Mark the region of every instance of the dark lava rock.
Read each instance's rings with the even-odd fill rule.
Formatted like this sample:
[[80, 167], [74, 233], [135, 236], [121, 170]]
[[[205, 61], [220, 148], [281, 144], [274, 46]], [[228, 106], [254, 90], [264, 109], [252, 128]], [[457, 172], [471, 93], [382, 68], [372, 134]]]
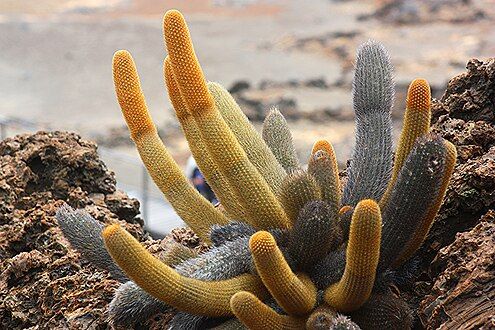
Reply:
[[[458, 152], [458, 160], [441, 209], [422, 248], [416, 253], [416, 260], [420, 260], [421, 265], [416, 280], [412, 287], [402, 288], [411, 306], [418, 308], [418, 315], [421, 320], [415, 327], [433, 329], [438, 328], [475, 329], [482, 327], [491, 328], [495, 319], [495, 296], [486, 293], [493, 290], [493, 251], [495, 251], [495, 236], [493, 230], [477, 237], [482, 228], [493, 227], [493, 209], [495, 209], [495, 120], [495, 59], [490, 59], [485, 62], [470, 60], [467, 66], [468, 71], [451, 79], [445, 93], [440, 100], [434, 101], [432, 130], [456, 145]], [[469, 282], [469, 277], [461, 277], [478, 267], [479, 272], [473, 275], [473, 282]], [[492, 260], [491, 271], [485, 261]], [[479, 247], [471, 242], [477, 242], [484, 245]], [[472, 297], [479, 294], [478, 301]]]
[[[62, 132], [39, 132], [33, 135], [22, 135], [0, 141], [0, 329], [23, 329], [28, 328], [51, 329], [105, 329], [109, 327], [105, 315], [108, 305], [119, 282], [111, 278], [107, 272], [96, 269], [71, 248], [58, 226], [54, 215], [63, 201], [75, 208], [84, 209], [98, 220], [108, 223], [119, 223], [142, 242], [152, 253], [159, 257], [168, 250], [171, 240], [193, 247], [199, 244], [198, 238], [190, 230], [185, 229], [160, 241], [153, 241], [143, 229], [141, 219], [137, 217], [139, 210], [139, 202], [127, 196], [124, 192], [116, 190], [114, 175], [98, 157], [96, 144], [81, 139], [77, 134]], [[146, 323], [138, 326], [144, 329], [162, 329], [170, 318], [170, 313], [157, 315]], [[205, 246], [200, 244], [199, 250]]]

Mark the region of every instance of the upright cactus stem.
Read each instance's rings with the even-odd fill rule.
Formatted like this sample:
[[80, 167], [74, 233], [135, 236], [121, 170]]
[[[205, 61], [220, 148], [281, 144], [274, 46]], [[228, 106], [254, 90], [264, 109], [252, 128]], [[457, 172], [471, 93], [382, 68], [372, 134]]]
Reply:
[[213, 98], [209, 92], [200, 66], [193, 49], [187, 26], [181, 14], [176, 11], [168, 11], [164, 18], [164, 36], [175, 76], [184, 99], [196, 122], [208, 151], [234, 190], [238, 199], [243, 202], [243, 206], [246, 212], [246, 220], [257, 228], [263, 228], [288, 227], [289, 222], [285, 213], [268, 184], [249, 160], [245, 152], [215, 106]]
[[431, 94], [430, 87], [427, 81], [423, 79], [416, 79], [410, 84], [407, 95], [406, 110], [404, 116], [403, 127], [395, 156], [394, 165], [391, 180], [390, 180], [386, 191], [380, 202], [381, 207], [383, 208], [396, 181], [400, 171], [406, 159], [413, 147], [417, 139], [427, 134], [430, 128], [431, 112]]
[[262, 133], [263, 138], [275, 156], [278, 161], [283, 167], [289, 173], [299, 168], [299, 162], [293, 142], [292, 135], [288, 126], [287, 122], [284, 117], [278, 109], [274, 107], [269, 112], [264, 121]]
[[131, 56], [127, 51], [118, 51], [113, 57], [113, 69], [115, 88], [118, 100], [135, 144], [146, 167], [154, 181], [182, 219], [195, 231], [197, 235], [208, 241], [208, 232], [210, 227], [215, 224], [224, 224], [229, 221], [221, 212], [216, 209], [195, 189], [191, 186], [182, 171], [167, 150], [158, 136], [156, 129], [150, 117], [140, 85], [138, 74]]
[[228, 214], [239, 220], [245, 219], [245, 212], [243, 207], [236, 196], [226, 177], [221, 172], [218, 165], [214, 161], [208, 151], [201, 137], [199, 129], [193, 117], [187, 107], [181, 93], [173, 71], [172, 65], [169, 56], [164, 60], [164, 76], [170, 100], [173, 106], [193, 156], [199, 168], [217, 197], [221, 202]]
[[325, 301], [337, 310], [344, 312], [350, 312], [356, 310], [367, 301], [371, 293], [374, 284], [380, 252], [381, 228], [381, 219], [380, 210], [378, 204], [372, 200], [364, 200], [357, 205], [352, 218], [346, 256], [346, 264], [344, 274], [339, 282], [330, 286], [325, 292]]

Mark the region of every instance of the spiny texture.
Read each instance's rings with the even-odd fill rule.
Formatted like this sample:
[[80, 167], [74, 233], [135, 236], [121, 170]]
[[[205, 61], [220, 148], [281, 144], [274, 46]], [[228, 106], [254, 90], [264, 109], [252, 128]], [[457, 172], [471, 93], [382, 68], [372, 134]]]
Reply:
[[245, 219], [245, 213], [243, 207], [238, 201], [236, 196], [227, 179], [221, 172], [218, 165], [214, 161], [208, 151], [201, 137], [200, 132], [194, 119], [187, 107], [181, 93], [173, 71], [172, 65], [169, 56], [164, 60], [164, 75], [169, 97], [188, 143], [192, 154], [199, 168], [219, 200], [221, 200], [224, 208], [232, 217], [239, 219]]
[[388, 293], [389, 294], [373, 294], [367, 302], [362, 307], [362, 308], [350, 314], [352, 319], [361, 327], [364, 329], [374, 330], [393, 329], [411, 329], [412, 325], [412, 318], [411, 311], [406, 303], [392, 294]]
[[395, 185], [386, 204], [382, 209], [383, 227], [380, 260], [380, 269], [385, 270], [394, 263], [404, 248], [413, 236], [422, 218], [426, 216], [429, 208], [433, 205], [439, 193], [445, 168], [445, 159], [446, 153], [444, 141], [440, 137], [427, 136], [420, 139], [412, 150], [400, 172]]
[[316, 302], [316, 289], [308, 278], [299, 277], [294, 274], [285, 260], [283, 254], [279, 249], [273, 236], [269, 233], [261, 230], [252, 236], [249, 243], [250, 249], [252, 253], [256, 268], [264, 284], [277, 302], [287, 313], [297, 315], [303, 315], [309, 312], [314, 306]]
[[224, 87], [217, 83], [213, 82], [208, 82], [207, 86], [215, 102], [215, 104], [225, 121], [245, 151], [249, 159], [267, 182], [274, 193], [278, 193], [283, 179], [286, 174], [282, 163], [279, 163], [267, 144], [249, 121], [247, 117], [242, 111], [230, 93]]
[[341, 206], [341, 188], [337, 162], [333, 148], [331, 144], [323, 139], [315, 143], [308, 164], [308, 173], [316, 180], [321, 192], [322, 199], [328, 203], [332, 210], [332, 212], [336, 214], [339, 210]]
[[304, 271], [311, 269], [318, 261], [322, 259], [331, 251], [336, 249], [342, 242], [341, 229], [337, 222], [337, 214], [333, 214], [329, 205], [323, 201], [312, 201], [305, 204], [298, 217], [291, 231], [288, 249], [289, 253], [294, 260], [296, 269]]
[[208, 239], [207, 233], [212, 224], [222, 224], [228, 222], [227, 218], [210, 204], [198, 191], [191, 186], [179, 167], [168, 152], [160, 139], [149, 115], [139, 81], [138, 75], [131, 55], [125, 51], [119, 51], [114, 55], [113, 64], [113, 71], [115, 88], [118, 100], [136, 146], [147, 169], [154, 181], [182, 219], [195, 231], [198, 236]]
[[81, 254], [85, 258], [98, 268], [108, 271], [114, 278], [121, 282], [128, 281], [127, 277], [117, 265], [116, 266], [106, 249], [101, 234], [105, 226], [85, 212], [80, 210], [73, 210], [69, 205], [65, 204], [56, 212], [56, 217], [60, 227], [64, 235], [69, 241], [73, 248], [77, 249]]
[[343, 205], [349, 205], [354, 206], [361, 200], [368, 198], [379, 201], [385, 191], [392, 167], [391, 109], [394, 96], [394, 86], [392, 78], [392, 66], [387, 52], [381, 44], [370, 40], [359, 48], [357, 55], [353, 85], [353, 104], [356, 116], [356, 141], [348, 174], [348, 180], [343, 192]]
[[246, 274], [228, 280], [207, 282], [181, 276], [174, 270], [155, 258], [135, 239], [128, 233], [117, 225], [111, 225], [104, 230], [103, 235], [106, 246], [114, 260], [134, 282], [153, 296], [169, 304], [187, 312], [198, 312], [205, 315], [214, 316], [225, 316], [231, 314], [229, 305], [230, 297], [235, 293], [241, 291], [252, 291], [258, 296], [264, 297], [266, 293], [259, 279], [252, 275]]
[[286, 120], [277, 108], [272, 108], [265, 119], [263, 125], [262, 134], [263, 138], [273, 153], [278, 162], [283, 166], [285, 170], [289, 173], [299, 168], [299, 161], [296, 152], [291, 133]]
[[419, 221], [417, 227], [412, 236], [399, 256], [394, 263], [394, 266], [398, 266], [411, 257], [419, 248], [425, 239], [442, 204], [451, 177], [456, 163], [457, 153], [455, 146], [451, 143], [445, 140], [443, 140], [445, 151], [445, 161], [441, 183], [436, 195], [432, 196], [432, 201], [426, 213]]
[[267, 329], [280, 330], [301, 329], [304, 328], [304, 319], [297, 318], [285, 315], [280, 315], [262, 302], [254, 295], [248, 292], [237, 292], [231, 299], [231, 307], [233, 312], [238, 319], [250, 329], [255, 330], [263, 330]]
[[228, 180], [247, 213], [247, 220], [257, 228], [288, 227], [287, 217], [268, 184], [248, 158], [245, 152], [219, 112], [208, 89], [202, 72], [193, 49], [187, 26], [181, 14], [176, 11], [168, 11], [164, 18], [164, 30], [165, 40], [174, 72], [181, 92], [188, 108], [191, 112], [197, 124], [204, 142], [210, 154]]
[[285, 211], [291, 222], [292, 225], [296, 220], [302, 207], [308, 202], [321, 199], [321, 192], [314, 178], [305, 171], [303, 170], [298, 170], [289, 174], [283, 182], [280, 199]]
[[346, 255], [346, 264], [344, 274], [339, 282], [329, 287], [325, 292], [325, 301], [331, 306], [340, 311], [349, 312], [358, 309], [361, 305], [365, 303], [371, 293], [374, 284], [380, 251], [381, 227], [381, 218], [379, 206], [372, 200], [364, 200], [357, 205], [353, 215], [351, 225]]
[[166, 259], [168, 265], [152, 257], [132, 236], [114, 224], [103, 231], [104, 242], [112, 258], [135, 283], [124, 284], [114, 300], [111, 312], [115, 325], [128, 324], [151, 311], [172, 307], [180, 311], [171, 323], [174, 328], [200, 329], [219, 326], [225, 329], [238, 329], [242, 324], [253, 329], [298, 329], [302, 328], [357, 329], [356, 324], [338, 313], [346, 313], [363, 328], [411, 328], [410, 314], [399, 298], [388, 293], [388, 286], [399, 280], [401, 272], [396, 269], [420, 246], [441, 204], [456, 158], [455, 148], [445, 140], [428, 134], [430, 94], [426, 80], [415, 80], [409, 90], [406, 113], [392, 178], [391, 109], [394, 94], [390, 61], [384, 47], [375, 42], [367, 42], [358, 50], [353, 87], [353, 102], [356, 115], [356, 142], [346, 184], [342, 192], [334, 150], [329, 142], [322, 140], [315, 142], [306, 172], [299, 168], [287, 124], [281, 113], [274, 110], [268, 115], [263, 132], [266, 143], [249, 122], [229, 93], [217, 83], [207, 83], [195, 54], [185, 21], [178, 11], [169, 11], [164, 18], [164, 36], [168, 52], [164, 72], [169, 95], [193, 154], [205, 176], [220, 198], [222, 212], [208, 204], [187, 182], [159, 139], [146, 107], [132, 58], [125, 52], [117, 52], [114, 59], [114, 74], [117, 96], [131, 133], [143, 160], [153, 178], [179, 214], [210, 246], [208, 251], [197, 255], [186, 249], [174, 248]]
[[127, 281], [117, 289], [111, 302], [108, 309], [108, 318], [110, 323], [117, 326], [131, 326], [137, 322], [144, 321], [148, 319], [159, 312], [164, 311], [168, 308], [166, 304], [158, 299], [151, 296], [135, 283], [132, 281]]
[[393, 187], [403, 165], [406, 159], [418, 138], [428, 133], [430, 128], [431, 110], [431, 94], [430, 87], [427, 81], [423, 79], [415, 79], [410, 85], [407, 94], [407, 100], [403, 123], [403, 128], [395, 155], [393, 170], [391, 179], [386, 192], [381, 201], [382, 207], [386, 200], [389, 192]]

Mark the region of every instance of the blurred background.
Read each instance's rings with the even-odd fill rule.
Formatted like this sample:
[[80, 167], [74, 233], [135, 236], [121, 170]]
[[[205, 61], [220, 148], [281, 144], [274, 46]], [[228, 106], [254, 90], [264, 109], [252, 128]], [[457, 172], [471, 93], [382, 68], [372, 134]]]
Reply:
[[493, 57], [495, 53], [495, 0], [314, 0], [308, 1], [241, 0], [0, 0], [0, 138], [40, 130], [67, 130], [77, 132], [85, 138], [97, 141], [102, 158], [116, 174], [120, 188], [139, 199], [147, 226], [157, 237], [182, 224], [147, 175], [132, 144], [114, 94], [111, 67], [112, 55], [116, 50], [127, 49], [132, 53], [136, 62], [150, 111], [166, 145], [179, 164], [185, 168], [190, 154], [165, 90], [162, 74], [162, 62], [166, 55], [163, 45], [161, 19], [166, 10], [173, 8], [181, 10], [188, 21], [197, 53], [208, 80], [217, 81], [230, 90], [250, 119], [259, 128], [268, 109], [275, 104], [289, 120], [301, 162], [306, 163], [314, 140], [324, 138], [333, 142], [341, 167], [350, 156], [353, 143], [353, 115], [351, 103], [352, 70], [355, 51], [359, 44], [371, 38], [381, 42], [389, 49], [395, 69], [397, 93], [393, 114], [396, 137], [400, 130], [407, 86], [412, 79], [422, 77], [430, 81], [433, 97], [441, 97], [449, 78], [463, 71], [468, 59]]

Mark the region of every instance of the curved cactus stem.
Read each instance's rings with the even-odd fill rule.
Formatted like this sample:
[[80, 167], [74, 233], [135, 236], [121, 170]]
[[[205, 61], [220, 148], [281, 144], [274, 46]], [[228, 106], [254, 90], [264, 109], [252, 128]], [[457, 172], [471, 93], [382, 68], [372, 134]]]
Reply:
[[324, 298], [327, 303], [338, 311], [347, 312], [353, 311], [357, 309], [366, 302], [370, 295], [374, 284], [378, 262], [380, 255], [381, 225], [381, 219], [380, 210], [378, 204], [372, 200], [362, 200], [356, 207], [352, 218], [348, 244], [346, 254], [346, 263], [344, 274], [339, 282], [332, 285], [326, 289]]
[[396, 151], [392, 176], [385, 193], [380, 201], [381, 208], [383, 208], [396, 181], [402, 167], [406, 159], [413, 147], [416, 140], [420, 137], [428, 133], [430, 128], [431, 110], [431, 94], [430, 87], [427, 81], [423, 79], [414, 79], [410, 85], [407, 94], [406, 108], [403, 123], [403, 128], [399, 140], [398, 146]]
[[265, 180], [249, 160], [245, 152], [215, 106], [214, 101], [207, 88], [203, 74], [193, 49], [188, 29], [183, 17], [178, 11], [172, 10], [167, 12], [164, 18], [164, 36], [175, 76], [187, 107], [193, 116], [200, 131], [203, 140], [211, 156], [229, 182], [246, 212], [246, 221], [258, 228], [287, 228], [289, 224], [287, 217], [272, 191]]
[[201, 137], [200, 132], [194, 119], [188, 110], [180, 92], [178, 84], [174, 75], [172, 65], [168, 56], [164, 62], [164, 75], [169, 97], [178, 118], [192, 154], [199, 168], [214, 192], [229, 215], [238, 220], [242, 220], [246, 217], [243, 207], [235, 195], [227, 180], [211, 157]]
[[338, 165], [332, 145], [328, 141], [320, 140], [314, 144], [308, 164], [308, 173], [314, 177], [320, 188], [323, 200], [329, 203], [333, 213], [337, 214], [341, 206], [341, 185], [339, 177]]
[[248, 292], [238, 292], [232, 297], [230, 302], [231, 308], [235, 316], [245, 325], [250, 329], [255, 330], [266, 330], [264, 329], [279, 330], [304, 329], [304, 318], [297, 318], [285, 315], [280, 315], [261, 301], [254, 295]]
[[313, 177], [303, 170], [297, 170], [289, 174], [288, 174], [283, 183], [281, 192], [279, 198], [288, 217], [292, 226], [296, 221], [298, 216], [302, 208], [309, 202], [321, 199], [321, 193], [316, 181]]
[[208, 82], [207, 87], [215, 102], [216, 107], [246, 153], [248, 158], [265, 180], [275, 194], [279, 192], [282, 181], [286, 175], [285, 171], [261, 136], [256, 130], [229, 92], [219, 84], [214, 82]]
[[392, 78], [392, 67], [388, 53], [380, 43], [369, 41], [361, 46], [358, 50], [353, 84], [353, 105], [356, 116], [356, 141], [348, 174], [348, 179], [343, 194], [343, 205], [355, 206], [359, 201], [368, 198], [379, 201], [386, 189], [390, 177], [392, 166], [391, 108], [393, 103], [394, 93], [394, 86]]
[[229, 220], [195, 189], [191, 186], [182, 171], [166, 149], [158, 135], [156, 129], [148, 112], [143, 94], [140, 85], [138, 74], [131, 56], [127, 51], [117, 51], [113, 59], [113, 69], [115, 88], [118, 100], [130, 131], [143, 162], [154, 181], [182, 219], [191, 227], [198, 236], [208, 241], [208, 233], [211, 226], [215, 224], [227, 224]]
[[250, 291], [260, 297], [266, 297], [267, 293], [259, 279], [255, 276], [248, 274], [243, 275], [227, 280], [207, 282], [182, 276], [174, 270], [154, 257], [131, 235], [118, 225], [109, 225], [103, 232], [104, 242], [112, 258], [133, 281], [151, 295], [169, 305], [186, 312], [209, 316], [226, 316], [231, 315], [229, 300], [238, 291]]
[[447, 190], [450, 179], [454, 170], [457, 156], [456, 147], [448, 141], [444, 140], [445, 150], [446, 148], [445, 163], [441, 185], [437, 193], [433, 196], [433, 204], [428, 209], [426, 216], [422, 217], [412, 237], [406, 245], [405, 249], [401, 253], [393, 265], [393, 267], [397, 267], [410, 258], [417, 250], [421, 246], [427, 235], [441, 206]]
[[328, 204], [323, 201], [313, 201], [306, 204], [299, 214], [298, 218], [291, 231], [287, 250], [294, 261], [298, 270], [307, 271], [313, 267], [317, 262], [325, 257], [329, 251], [334, 250], [342, 243], [342, 232], [340, 227], [337, 223], [337, 217], [333, 215]]
[[410, 153], [403, 166], [386, 204], [382, 210], [383, 226], [379, 270], [383, 271], [395, 264], [398, 258], [414, 236], [417, 229], [421, 227], [421, 221], [426, 218], [429, 211], [439, 194], [445, 169], [446, 147], [442, 138], [432, 135], [427, 135], [417, 140], [415, 146]]
[[286, 120], [282, 114], [277, 108], [273, 107], [270, 110], [263, 123], [262, 133], [262, 137], [269, 147], [277, 160], [288, 173], [290, 173], [300, 167], [291, 132], [289, 128]]
[[303, 315], [308, 313], [314, 306], [316, 302], [316, 289], [309, 278], [304, 275], [296, 276], [292, 271], [286, 261], [282, 253], [279, 249], [273, 236], [269, 233], [265, 231], [259, 231], [252, 236], [249, 242], [249, 246], [252, 254], [257, 271], [264, 284], [278, 304], [288, 313], [294, 315]]

